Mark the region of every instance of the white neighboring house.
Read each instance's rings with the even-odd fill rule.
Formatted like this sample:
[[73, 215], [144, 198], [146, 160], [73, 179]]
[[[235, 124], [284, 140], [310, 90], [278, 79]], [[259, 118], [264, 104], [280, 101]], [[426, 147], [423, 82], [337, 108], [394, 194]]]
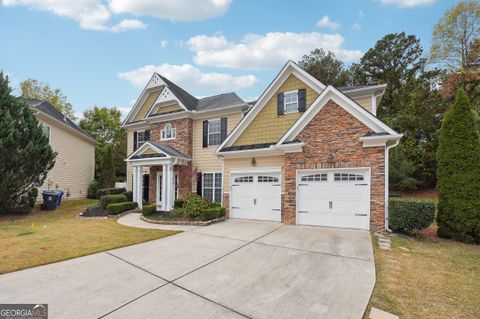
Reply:
[[42, 123], [45, 131], [49, 138], [49, 142], [53, 150], [58, 153], [56, 158], [54, 167], [50, 170], [43, 185], [38, 189], [39, 193], [36, 201], [42, 201], [42, 191], [46, 189], [56, 190], [60, 190], [70, 194], [69, 199], [85, 198], [87, 195], [87, 190], [90, 183], [94, 178], [95, 162], [95, 147], [96, 141], [76, 124], [59, 111], [51, 104], [47, 101], [21, 98], [27, 105], [31, 106], [37, 119]]

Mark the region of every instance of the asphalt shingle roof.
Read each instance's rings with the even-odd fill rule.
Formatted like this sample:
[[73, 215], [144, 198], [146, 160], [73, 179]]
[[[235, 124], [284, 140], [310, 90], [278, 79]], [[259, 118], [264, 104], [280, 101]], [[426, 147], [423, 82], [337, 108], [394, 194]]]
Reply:
[[148, 142], [161, 150], [165, 153], [169, 155], [169, 156], [180, 157], [188, 159], [190, 158], [189, 156], [185, 155], [177, 150], [176, 149], [164, 144], [157, 143], [157, 142], [150, 141]]
[[59, 121], [64, 123], [73, 129], [91, 139], [94, 137], [91, 136], [74, 122], [68, 118], [49, 102], [48, 101], [28, 98], [19, 98], [28, 105], [46, 114]]

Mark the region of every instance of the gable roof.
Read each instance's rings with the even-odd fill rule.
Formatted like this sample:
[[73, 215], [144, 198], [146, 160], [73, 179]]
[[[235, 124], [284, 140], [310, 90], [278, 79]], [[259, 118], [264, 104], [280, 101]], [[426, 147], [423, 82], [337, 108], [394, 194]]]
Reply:
[[20, 99], [25, 103], [31, 107], [43, 113], [73, 130], [82, 135], [89, 140], [96, 142], [92, 136], [91, 136], [74, 122], [67, 117], [62, 113], [53, 105], [49, 102], [45, 100], [41, 100], [29, 98], [25, 98], [21, 97]]
[[[180, 105], [184, 110], [192, 112], [197, 112], [217, 110], [237, 106], [243, 106], [248, 107], [248, 104], [235, 93], [233, 92], [210, 96], [198, 99], [179, 86], [160, 74], [154, 73], [145, 87], [135, 104], [132, 108], [124, 121], [124, 125], [135, 122], [133, 119], [143, 105], [146, 96], [148, 96], [148, 92], [159, 88], [162, 90], [168, 89], [178, 101]], [[164, 115], [165, 114], [157, 115], [152, 112], [159, 103], [154, 103], [148, 112], [146, 117], [151, 117]]]
[[224, 147], [233, 145], [236, 140], [250, 124], [272, 97], [274, 93], [278, 90], [286, 79], [292, 74], [308, 85], [319, 94], [324, 90], [326, 86], [300, 67], [293, 61], [289, 60], [262, 94], [245, 116], [228, 136], [222, 144], [217, 148], [217, 152], [223, 149]]
[[361, 122], [373, 131], [372, 135], [387, 135], [398, 136], [399, 134], [372, 114], [339, 90], [334, 87], [329, 85], [320, 95], [306, 111], [285, 134], [276, 145], [283, 144], [294, 140], [297, 136], [315, 116], [326, 104], [329, 100], [333, 100], [338, 105], [344, 109]]
[[[190, 160], [190, 158], [177, 150], [167, 145], [154, 142], [150, 141], [147, 141], [129, 155], [127, 156], [126, 161], [128, 161], [149, 158], [178, 158], [184, 160]], [[157, 153], [154, 154], [143, 154], [147, 149], [151, 149]]]

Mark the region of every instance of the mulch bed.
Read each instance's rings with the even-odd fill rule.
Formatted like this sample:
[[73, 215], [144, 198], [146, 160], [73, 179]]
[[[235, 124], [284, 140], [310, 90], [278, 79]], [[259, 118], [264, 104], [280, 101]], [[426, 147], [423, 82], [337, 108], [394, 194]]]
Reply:
[[182, 219], [183, 220], [176, 219], [172, 216], [167, 216], [169, 215], [164, 212], [156, 213], [152, 214], [158, 216], [152, 216], [154, 219], [141, 215], [141, 220], [149, 223], [167, 225], [179, 225], [202, 226], [206, 226], [226, 220], [225, 217], [218, 218], [206, 221], [198, 221]]
[[109, 216], [108, 212], [100, 207], [96, 207], [98, 208], [91, 209], [82, 213], [79, 214], [79, 218], [84, 218], [101, 217], [105, 218]]

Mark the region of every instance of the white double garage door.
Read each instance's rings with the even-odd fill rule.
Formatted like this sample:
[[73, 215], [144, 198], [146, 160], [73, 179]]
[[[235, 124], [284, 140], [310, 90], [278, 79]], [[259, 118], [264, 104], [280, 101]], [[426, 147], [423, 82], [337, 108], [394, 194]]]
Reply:
[[[297, 171], [296, 195], [296, 216], [297, 224], [362, 229], [369, 229], [370, 219], [370, 169], [362, 169], [307, 170]], [[251, 172], [231, 173], [231, 218], [281, 221], [281, 172], [269, 173]]]

